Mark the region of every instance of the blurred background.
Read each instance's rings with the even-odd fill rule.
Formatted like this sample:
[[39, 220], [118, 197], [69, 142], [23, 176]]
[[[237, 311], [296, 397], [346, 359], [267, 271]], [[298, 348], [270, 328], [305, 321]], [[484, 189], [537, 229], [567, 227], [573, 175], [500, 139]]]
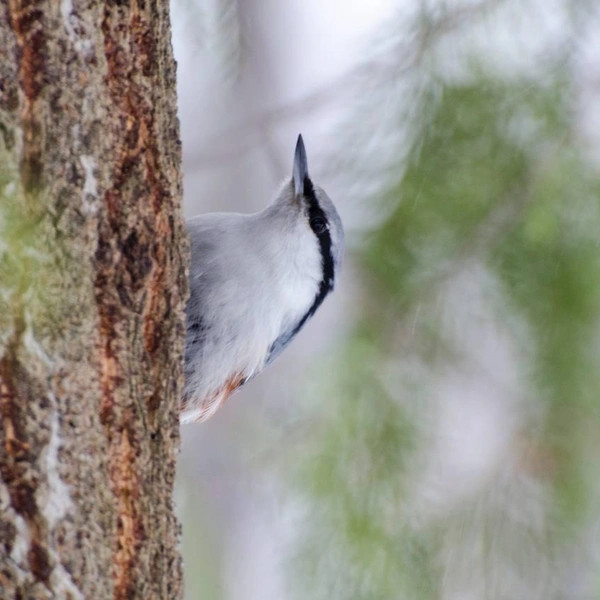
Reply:
[[290, 173], [296, 135], [303, 132], [312, 176], [332, 197], [346, 226], [348, 245], [344, 269], [336, 290], [283, 355], [260, 376], [247, 384], [206, 424], [183, 427], [176, 500], [182, 524], [187, 600], [290, 600], [294, 599], [593, 600], [600, 595], [600, 5], [592, 0], [172, 0], [172, 13], [184, 158], [186, 215], [217, 210], [252, 212], [267, 206]]

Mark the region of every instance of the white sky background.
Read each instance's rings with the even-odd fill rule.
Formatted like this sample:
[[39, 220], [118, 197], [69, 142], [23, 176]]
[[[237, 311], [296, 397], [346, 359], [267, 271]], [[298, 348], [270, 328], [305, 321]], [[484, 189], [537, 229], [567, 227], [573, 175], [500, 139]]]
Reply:
[[[297, 132], [302, 132], [307, 147], [310, 173], [334, 200], [347, 229], [357, 228], [356, 215], [337, 179], [329, 179], [325, 158], [339, 147], [340, 123], [353, 109], [353, 92], [335, 83], [368, 56], [379, 28], [386, 25], [401, 7], [415, 7], [412, 0], [252, 0], [239, 0], [251, 16], [243, 27], [236, 27], [237, 14], [231, 13], [224, 23], [215, 17], [218, 0], [175, 0], [172, 4], [173, 38], [178, 68], [178, 96], [183, 147], [185, 208], [186, 216], [215, 210], [254, 212], [271, 202], [281, 182], [289, 176]], [[339, 287], [275, 364], [233, 396], [207, 424], [182, 427], [183, 445], [179, 463], [177, 500], [183, 517], [187, 599], [285, 600], [281, 567], [282, 553], [293, 519], [265, 465], [285, 447], [282, 424], [294, 421], [306, 376], [314, 362], [336, 348], [350, 322], [360, 293], [350, 261], [346, 262]], [[512, 428], [504, 391], [491, 389], [480, 402], [487, 379], [460, 375], [438, 382], [441, 407], [437, 443], [416, 496], [424, 512], [435, 510], [440, 493], [429, 502], [427, 492], [438, 487], [446, 500], [458, 476], [465, 484], [476, 486], [491, 464], [501, 461], [509, 437], [499, 424]], [[539, 37], [530, 33], [530, 18], [514, 19], [524, 31], [497, 27], [479, 33], [481, 47], [506, 50], [493, 54], [498, 68], [530, 68], [544, 34], [560, 41], [562, 16], [554, 10], [556, 0], [539, 1]], [[475, 304], [485, 273], [474, 285], [463, 313], [451, 312], [450, 321], [472, 327], [460, 327], [463, 336], [472, 333], [481, 342], [481, 323], [473, 322], [474, 306], [488, 328], [483, 363], [495, 372], [502, 371], [499, 383], [513, 386], [515, 356], [502, 331], [494, 331], [484, 301]], [[581, 104], [582, 131], [592, 150], [599, 147], [598, 78], [585, 75], [598, 70], [600, 49], [596, 36], [590, 36], [580, 65], [584, 87]], [[324, 102], [316, 105], [302, 101], [316, 91], [332, 89]], [[448, 43], [448, 66], [462, 45]], [[223, 46], [223, 31], [241, 42]], [[464, 435], [464, 414], [469, 413], [471, 434]], [[207, 588], [193, 587], [203, 580]]]
[[[173, 3], [174, 43], [178, 64], [178, 87], [186, 179], [186, 209], [189, 214], [211, 210], [227, 210], [229, 205], [239, 210], [256, 210], [271, 199], [277, 186], [288, 173], [296, 137], [300, 131], [304, 135], [313, 176], [324, 170], [318, 159], [332, 144], [332, 118], [322, 117], [326, 111], [338, 117], [348, 103], [348, 90], [334, 90], [338, 94], [316, 110], [311, 105], [305, 108], [299, 101], [316, 90], [335, 88], [336, 79], [356, 66], [367, 51], [373, 31], [389, 16], [396, 1], [386, 0], [340, 2], [262, 0], [258, 5], [250, 22], [241, 15], [245, 24], [241, 32], [217, 22], [209, 9], [194, 8], [198, 23], [189, 22], [187, 1]], [[235, 193], [227, 193], [227, 174], [245, 166], [250, 170], [256, 193], [242, 199]], [[280, 107], [292, 108], [293, 116], [270, 120], [266, 132], [256, 126], [256, 117], [267, 116]], [[240, 35], [241, 57], [223, 50], [223, 37], [230, 36], [235, 47], [235, 35]], [[202, 202], [197, 204], [193, 187], [198, 181], [203, 186]], [[197, 0], [199, 6], [209, 6], [217, 0]], [[236, 58], [242, 65], [241, 74], [235, 71]]]

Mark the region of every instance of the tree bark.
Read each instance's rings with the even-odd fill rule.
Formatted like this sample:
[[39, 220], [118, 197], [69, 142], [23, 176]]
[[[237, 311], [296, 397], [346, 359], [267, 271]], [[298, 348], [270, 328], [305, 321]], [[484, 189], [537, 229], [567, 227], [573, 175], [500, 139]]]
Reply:
[[181, 562], [177, 551], [178, 529], [172, 502], [176, 452], [179, 442], [177, 406], [182, 382], [183, 321], [188, 250], [182, 217], [179, 126], [176, 115], [175, 68], [170, 42], [168, 1], [8, 0], [0, 5], [0, 419], [0, 598], [162, 598], [181, 598]]

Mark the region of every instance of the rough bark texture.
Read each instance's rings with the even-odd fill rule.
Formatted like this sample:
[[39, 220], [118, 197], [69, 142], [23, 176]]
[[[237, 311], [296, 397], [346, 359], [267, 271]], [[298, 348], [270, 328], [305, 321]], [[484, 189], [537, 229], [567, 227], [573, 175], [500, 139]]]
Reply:
[[177, 598], [181, 596], [181, 564], [177, 550], [178, 526], [171, 508], [178, 439], [177, 405], [181, 383], [183, 311], [187, 290], [185, 271], [187, 250], [181, 213], [180, 143], [175, 100], [175, 65], [172, 55], [167, 1], [104, 2], [87, 0], [37, 1], [8, 0], [0, 4], [0, 413], [0, 598]]

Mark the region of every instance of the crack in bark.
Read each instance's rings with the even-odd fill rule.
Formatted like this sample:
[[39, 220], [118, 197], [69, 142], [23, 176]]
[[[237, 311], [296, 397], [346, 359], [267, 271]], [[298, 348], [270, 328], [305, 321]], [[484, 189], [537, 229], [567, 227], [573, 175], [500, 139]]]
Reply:
[[[148, 383], [142, 418], [151, 436], [159, 425], [154, 417], [164, 398], [160, 364], [169, 351], [167, 344], [170, 337], [166, 329], [175, 299], [168, 293], [171, 262], [165, 251], [165, 241], [174, 235], [167, 216], [173, 202], [171, 185], [160, 169], [160, 151], [157, 142], [158, 129], [153, 106], [152, 89], [145, 86], [140, 74], [146, 75], [156, 69], [156, 43], [147, 17], [138, 12], [139, 6], [134, 1], [127, 27], [115, 27], [114, 8], [107, 5], [102, 26], [107, 72], [106, 81], [121, 127], [112, 168], [112, 186], [105, 191], [106, 221], [100, 223], [100, 238], [106, 238], [106, 230], [111, 231], [114, 242], [110, 250], [97, 253], [99, 259], [96, 297], [100, 318], [102, 403], [102, 421], [105, 425], [110, 448], [109, 457], [112, 488], [118, 500], [117, 536], [113, 560], [116, 598], [128, 598], [136, 582], [136, 563], [141, 559], [137, 550], [146, 533], [140, 507], [140, 490], [144, 485], [138, 475], [141, 442], [134, 412], [119, 410], [118, 398], [127, 392], [122, 385], [126, 351], [139, 353], [141, 348], [125, 349], [114, 341], [125, 336], [122, 330], [125, 314], [134, 310], [142, 324], [144, 355], [140, 356]], [[149, 205], [151, 212], [143, 211], [143, 221], [132, 224], [123, 218], [126, 205]]]
[[[28, 468], [29, 463], [37, 460], [39, 455], [32, 455], [32, 446], [26, 436], [26, 432], [23, 426], [25, 409], [27, 405], [22, 391], [30, 389], [27, 383], [27, 376], [18, 359], [21, 341], [25, 328], [22, 310], [22, 298], [18, 298], [15, 310], [13, 333], [0, 359], [0, 413], [2, 417], [5, 454], [0, 454], [0, 475], [8, 490], [11, 507], [25, 522], [29, 531], [29, 547], [26, 555], [30, 571], [34, 578], [47, 585], [52, 567], [46, 544], [47, 523], [40, 511], [35, 495], [39, 483], [34, 471]], [[35, 444], [35, 449], [40, 448], [39, 444]]]

